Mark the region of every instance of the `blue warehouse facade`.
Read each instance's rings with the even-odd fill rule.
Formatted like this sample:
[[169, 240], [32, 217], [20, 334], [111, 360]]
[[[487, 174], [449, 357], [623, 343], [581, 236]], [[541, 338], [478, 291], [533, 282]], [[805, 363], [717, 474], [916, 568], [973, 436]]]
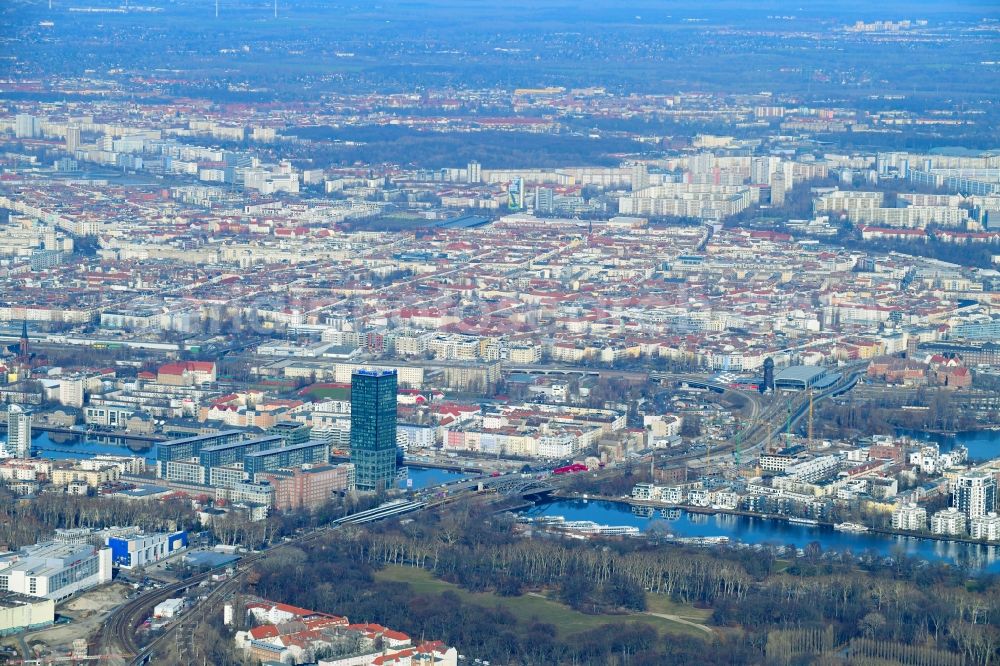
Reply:
[[106, 539], [106, 544], [111, 550], [112, 565], [125, 569], [141, 568], [155, 563], [188, 547], [188, 535], [185, 530], [171, 533], [140, 534], [118, 537], [110, 537]]

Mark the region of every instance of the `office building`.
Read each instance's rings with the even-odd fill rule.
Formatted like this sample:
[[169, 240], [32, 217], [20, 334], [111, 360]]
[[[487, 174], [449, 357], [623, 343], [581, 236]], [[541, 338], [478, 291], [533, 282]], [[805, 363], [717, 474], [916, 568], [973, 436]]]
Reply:
[[215, 489], [216, 502], [223, 500], [244, 511], [247, 519], [251, 521], [261, 520], [267, 517], [269, 509], [274, 503], [274, 489], [269, 483], [254, 483], [247, 480], [229, 487], [221, 487]]
[[17, 405], [11, 405], [8, 409], [8, 423], [7, 446], [8, 452], [18, 458], [30, 458], [30, 452], [32, 432], [31, 425], [31, 416], [27, 414]]
[[42, 597], [58, 601], [76, 593], [110, 581], [112, 577], [111, 550], [90, 545], [51, 541], [21, 548], [19, 551], [0, 554], [0, 592], [9, 591], [36, 597]]
[[997, 492], [997, 481], [993, 475], [985, 472], [974, 471], [963, 474], [956, 479], [953, 490], [952, 506], [958, 509], [969, 519], [977, 518], [994, 512], [996, 508]]
[[760, 392], [763, 393], [766, 391], [774, 391], [774, 362], [772, 358], [768, 356], [763, 363], [763, 381], [760, 388]]
[[350, 463], [344, 463], [334, 466], [325, 464], [299, 468], [277, 470], [260, 474], [257, 478], [270, 484], [274, 490], [274, 508], [281, 511], [318, 508], [330, 500], [335, 492], [347, 492], [353, 490], [355, 482], [354, 465]]
[[396, 476], [397, 450], [397, 424], [396, 420], [397, 400], [397, 375], [395, 371], [369, 371], [361, 370], [352, 375], [351, 401], [352, 405], [351, 420], [351, 460], [355, 467], [357, 490], [378, 492], [392, 487]]
[[153, 618], [173, 618], [180, 614], [184, 609], [186, 601], [183, 597], [174, 598], [168, 599], [156, 605], [153, 610]]
[[168, 467], [172, 462], [187, 462], [194, 458], [198, 458], [203, 448], [224, 444], [238, 442], [247, 438], [247, 433], [241, 430], [229, 430], [216, 433], [190, 437], [159, 443], [157, 449], [157, 476], [167, 479]]
[[[274, 450], [286, 446], [286, 441], [282, 435], [271, 435], [264, 437], [226, 441], [229, 437], [221, 437], [222, 443], [205, 445], [202, 441], [193, 444], [201, 448], [197, 455], [163, 461], [158, 460], [158, 475], [166, 480], [202, 484], [207, 483], [214, 486], [227, 485], [222, 479], [236, 478], [240, 480], [244, 478], [243, 468], [248, 456], [257, 452]], [[192, 445], [185, 445], [184, 450], [190, 450]]]
[[267, 430], [267, 435], [278, 435], [282, 437], [289, 446], [301, 444], [310, 441], [311, 427], [297, 421], [280, 421]]
[[243, 459], [243, 469], [249, 479], [254, 479], [258, 473], [298, 466], [329, 462], [329, 446], [325, 441], [315, 440], [292, 446], [284, 446], [283, 442], [279, 445], [272, 448], [247, 453]]
[[244, 462], [247, 456], [254, 453], [274, 449], [285, 446], [285, 440], [280, 434], [241, 441], [204, 447], [199, 454], [200, 463], [207, 475], [212, 468]]

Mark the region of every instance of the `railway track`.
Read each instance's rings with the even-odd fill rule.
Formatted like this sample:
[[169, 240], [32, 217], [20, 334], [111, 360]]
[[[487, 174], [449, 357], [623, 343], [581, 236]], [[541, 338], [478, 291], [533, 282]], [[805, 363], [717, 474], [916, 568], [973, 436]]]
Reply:
[[[808, 396], [804, 393], [797, 397], [791, 416], [777, 403], [765, 411], [741, 433], [741, 440], [746, 451], [763, 445], [771, 439], [775, 438], [787, 427], [794, 427], [808, 411]], [[854, 388], [865, 370], [854, 369], [840, 382], [813, 397], [814, 403], [841, 395]], [[679, 455], [668, 459], [671, 464], [704, 460], [708, 454], [700, 452]], [[713, 458], [734, 452], [737, 446], [733, 439], [711, 449]]]
[[[146, 663], [153, 658], [166, 639], [173, 635], [184, 623], [184, 619], [167, 627], [164, 632], [145, 645], [140, 645], [136, 639], [136, 630], [151, 614], [157, 604], [178, 595], [208, 579], [215, 571], [211, 570], [206, 572], [164, 587], [143, 595], [115, 610], [109, 617], [99, 635], [98, 643], [102, 654], [116, 654], [124, 656], [118, 663], [131, 665]], [[241, 577], [247, 573], [252, 565], [283, 550], [315, 539], [335, 528], [322, 527], [297, 537], [274, 545], [261, 552], [248, 554], [240, 560], [233, 577], [221, 583], [208, 593], [206, 599], [188, 610], [185, 616], [190, 617], [207, 602], [235, 589]]]
[[[302, 535], [274, 545], [261, 552], [249, 554], [241, 559], [236, 568], [236, 574], [210, 591], [206, 598], [188, 610], [179, 621], [167, 627], [164, 632], [145, 645], [139, 645], [136, 639], [136, 630], [150, 615], [157, 604], [209, 579], [211, 571], [178, 582], [139, 597], [115, 610], [109, 617], [100, 634], [99, 645], [103, 654], [119, 654], [124, 656], [120, 663], [130, 666], [146, 663], [153, 659], [166, 641], [195, 617], [203, 619], [206, 609], [211, 607], [211, 603], [236, 589], [241, 579], [255, 563], [283, 550], [316, 539], [339, 526], [322, 527]], [[775, 420], [780, 410], [760, 412], [758, 403], [751, 425], [746, 429], [744, 442], [750, 447], [764, 442], [768, 435], [762, 436], [761, 429], [769, 431], [776, 427]], [[818, 399], [825, 399], [850, 390], [856, 384], [859, 372], [855, 372], [845, 382], [824, 392]], [[454, 502], [468, 496], [464, 494], [453, 496], [430, 502], [419, 510], [426, 510]], [[701, 459], [705, 454], [688, 454], [671, 459], [673, 463]], [[735, 443], [728, 443], [716, 449], [719, 454], [734, 450]], [[795, 412], [795, 421], [801, 418], [803, 406]]]

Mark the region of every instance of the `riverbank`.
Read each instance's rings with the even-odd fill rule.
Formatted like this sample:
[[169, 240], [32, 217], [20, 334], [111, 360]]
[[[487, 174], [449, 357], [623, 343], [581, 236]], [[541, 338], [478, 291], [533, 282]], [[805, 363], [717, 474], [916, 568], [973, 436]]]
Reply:
[[901, 428], [896, 429], [897, 436], [904, 436], [919, 442], [937, 443], [943, 453], [950, 451], [956, 446], [960, 445], [966, 447], [970, 461], [984, 461], [1000, 457], [1000, 430], [995, 426], [981, 426], [975, 429], [959, 431], [912, 430]]
[[451, 462], [443, 462], [428, 460], [418, 460], [404, 459], [405, 466], [410, 467], [440, 469], [459, 472], [464, 474], [481, 475], [488, 475], [491, 470], [484, 467], [472, 466], [466, 464]]
[[[695, 506], [629, 498], [597, 496], [561, 491], [556, 491], [550, 495], [553, 499], [571, 501], [591, 501], [615, 503], [632, 507], [638, 506], [661, 510], [679, 510], [694, 514], [706, 515], [714, 515], [718, 514], [750, 518], [803, 527], [825, 527], [834, 528], [835, 523], [817, 520], [815, 524], [792, 523], [787, 516], [764, 514], [737, 509]], [[870, 527], [864, 534], [923, 539], [945, 543], [955, 543], [1000, 548], [1000, 543], [983, 541], [966, 537], [915, 532], [885, 528]]]
[[[155, 442], [168, 441], [166, 437], [159, 435], [149, 435], [117, 431], [110, 431], [61, 427], [42, 424], [32, 423], [32, 431], [76, 435], [88, 439], [103, 438]], [[6, 430], [8, 426], [4, 419], [0, 424], [0, 430]]]
[[[479, 476], [484, 475], [488, 475], [492, 470], [460, 463], [423, 460], [415, 461], [414, 460], [404, 459], [404, 466], [414, 468], [438, 469]], [[350, 462], [350, 457], [341, 455], [332, 455], [332, 460], [336, 462]]]

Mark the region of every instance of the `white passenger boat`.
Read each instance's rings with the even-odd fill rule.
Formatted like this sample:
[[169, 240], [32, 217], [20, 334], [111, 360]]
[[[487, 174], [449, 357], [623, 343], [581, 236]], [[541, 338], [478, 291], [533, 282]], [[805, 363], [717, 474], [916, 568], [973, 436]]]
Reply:
[[787, 522], [793, 524], [810, 525], [814, 526], [819, 525], [819, 521], [814, 519], [803, 518], [797, 517], [790, 517]]
[[845, 522], [834, 525], [834, 530], [845, 532], [860, 533], [867, 532], [870, 530], [867, 526], [861, 524], [848, 522]]

